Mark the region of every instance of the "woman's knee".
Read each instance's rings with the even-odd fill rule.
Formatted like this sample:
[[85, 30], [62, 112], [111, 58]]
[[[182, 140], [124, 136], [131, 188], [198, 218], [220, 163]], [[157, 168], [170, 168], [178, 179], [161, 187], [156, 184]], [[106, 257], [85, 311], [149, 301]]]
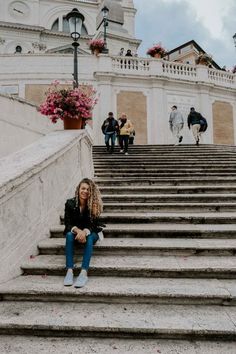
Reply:
[[74, 242], [74, 238], [75, 236], [72, 232], [68, 232], [66, 235], [66, 240], [69, 242]]
[[98, 235], [94, 232], [90, 233], [87, 237], [86, 242], [88, 245], [93, 245], [95, 241], [96, 242], [98, 238]]

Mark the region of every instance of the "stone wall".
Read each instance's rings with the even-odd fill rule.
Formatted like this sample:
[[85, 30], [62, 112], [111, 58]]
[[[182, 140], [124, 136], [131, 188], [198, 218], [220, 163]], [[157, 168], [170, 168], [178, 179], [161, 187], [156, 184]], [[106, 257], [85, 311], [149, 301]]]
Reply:
[[59, 217], [64, 207], [65, 200], [69, 197], [73, 196], [75, 188], [83, 177], [93, 177], [92, 150], [92, 141], [90, 136], [86, 130], [78, 131], [64, 131], [51, 133], [35, 142], [34, 144], [4, 158], [0, 159], [0, 283], [8, 280], [20, 274], [20, 265], [32, 255], [37, 254], [37, 245], [39, 241], [49, 236], [49, 229], [51, 225], [59, 224]]
[[37, 106], [22, 99], [15, 98], [5, 95], [0, 95], [0, 104], [1, 108], [0, 119], [0, 130], [1, 134], [0, 145], [0, 158], [12, 153], [36, 141], [46, 134], [56, 129], [60, 130], [62, 127], [62, 123], [60, 122], [56, 125], [52, 124], [47, 117], [42, 116], [37, 110]]
[[134, 144], [147, 144], [147, 111], [146, 96], [142, 92], [122, 91], [117, 95], [117, 117], [119, 117], [122, 112], [126, 113], [128, 118], [131, 120], [134, 125], [135, 131], [135, 139]]
[[234, 145], [234, 129], [233, 112], [233, 108], [231, 104], [226, 102], [219, 101], [215, 101], [213, 104], [213, 134], [214, 144], [223, 144]]

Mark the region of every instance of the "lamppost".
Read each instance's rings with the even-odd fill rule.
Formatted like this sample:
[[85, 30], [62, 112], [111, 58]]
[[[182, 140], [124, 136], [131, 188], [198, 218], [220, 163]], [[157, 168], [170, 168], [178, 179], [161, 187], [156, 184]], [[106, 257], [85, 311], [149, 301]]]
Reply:
[[233, 38], [235, 46], [236, 48], [236, 32], [233, 36]]
[[106, 29], [108, 25], [108, 20], [107, 20], [109, 12], [109, 9], [105, 6], [104, 6], [101, 11], [103, 16], [104, 32], [104, 48], [102, 52], [104, 53], [108, 53], [109, 51], [107, 47], [106, 36], [107, 38], [107, 31]]
[[73, 87], [76, 88], [78, 87], [78, 64], [77, 49], [79, 45], [78, 41], [80, 37], [84, 20], [84, 16], [79, 12], [77, 8], [74, 8], [73, 10], [66, 15], [66, 18], [69, 23], [70, 33], [73, 40], [72, 46], [74, 47], [74, 75], [73, 73], [74, 78], [73, 83]]

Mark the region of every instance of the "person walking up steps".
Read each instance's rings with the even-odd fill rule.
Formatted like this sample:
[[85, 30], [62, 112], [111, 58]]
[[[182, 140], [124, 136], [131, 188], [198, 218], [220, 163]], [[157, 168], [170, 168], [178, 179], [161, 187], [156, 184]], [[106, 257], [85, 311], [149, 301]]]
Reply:
[[203, 117], [202, 116], [199, 112], [196, 112], [194, 107], [191, 107], [190, 110], [190, 112], [188, 116], [188, 126], [189, 130], [191, 127], [193, 135], [197, 146], [198, 144], [199, 146], [200, 136], [201, 134], [200, 129], [201, 127], [200, 122]]
[[170, 130], [171, 130], [176, 140], [175, 145], [177, 145], [181, 143], [183, 139], [183, 137], [181, 133], [181, 131], [183, 128], [184, 124], [184, 120], [182, 115], [178, 110], [176, 105], [172, 106], [172, 111], [170, 114], [169, 122], [170, 126]]

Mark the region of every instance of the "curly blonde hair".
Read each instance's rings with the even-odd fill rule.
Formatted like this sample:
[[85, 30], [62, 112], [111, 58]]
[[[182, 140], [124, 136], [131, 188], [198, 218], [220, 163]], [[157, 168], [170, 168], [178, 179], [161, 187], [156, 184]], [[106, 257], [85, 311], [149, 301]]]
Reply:
[[92, 180], [88, 178], [83, 178], [77, 187], [75, 193], [76, 201], [76, 205], [78, 208], [79, 204], [79, 190], [82, 183], [85, 183], [89, 185], [89, 197], [87, 203], [88, 209], [91, 217], [93, 218], [97, 218], [102, 213], [103, 209], [103, 205], [102, 201], [101, 194], [97, 186]]

